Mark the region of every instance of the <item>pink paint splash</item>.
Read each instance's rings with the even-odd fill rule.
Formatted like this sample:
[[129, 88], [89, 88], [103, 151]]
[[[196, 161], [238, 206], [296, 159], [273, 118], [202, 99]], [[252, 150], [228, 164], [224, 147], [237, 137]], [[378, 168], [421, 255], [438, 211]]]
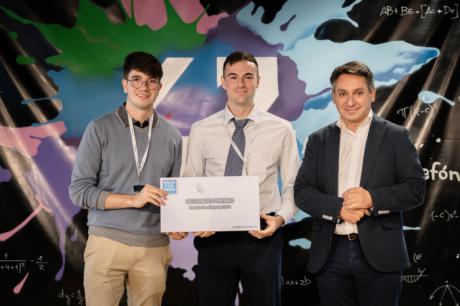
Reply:
[[[134, 4], [134, 15], [138, 25], [147, 25], [153, 30], [158, 30], [166, 25], [168, 18], [164, 0], [122, 0], [122, 3], [128, 15], [132, 18], [132, 1]], [[227, 12], [211, 16], [207, 15], [199, 0], [191, 0], [187, 1], [179, 0], [169, 0], [170, 3], [183, 22], [190, 23], [196, 22], [199, 18], [196, 29], [199, 34], [206, 34], [211, 29], [217, 26], [219, 20], [228, 16]]]
[[[42, 141], [38, 138], [45, 138], [54, 135], [59, 135], [65, 132], [66, 129], [63, 121], [47, 124], [35, 126], [20, 128], [15, 128], [0, 126], [0, 146], [10, 148], [28, 157], [32, 157], [38, 154], [38, 148]], [[10, 238], [14, 235], [30, 222], [42, 209], [50, 213], [52, 213], [48, 206], [46, 206], [40, 197], [37, 194], [35, 197], [39, 205], [34, 209], [30, 215], [14, 228], [11, 230], [0, 234], [0, 241], [4, 241]]]
[[[147, 25], [153, 30], [157, 30], [163, 27], [167, 23], [167, 19], [166, 8], [163, 0], [134, 0], [134, 13], [135, 19], [138, 25]], [[132, 13], [131, 0], [122, 0], [123, 5], [130, 18]]]
[[16, 294], [16, 295], [20, 293], [21, 292], [24, 285], [29, 275], [29, 273], [27, 273], [23, 279], [15, 286], [13, 290], [14, 294]]
[[26, 156], [31, 157], [35, 156], [38, 152], [38, 148], [42, 141], [40, 138], [45, 138], [50, 136], [63, 134], [66, 130], [63, 120], [58, 122], [36, 126], [16, 128], [0, 126], [0, 146], [12, 149]]
[[2, 233], [0, 233], [0, 241], [5, 241], [13, 236], [19, 231], [27, 225], [34, 217], [40, 213], [42, 209], [43, 209], [49, 213], [51, 213], [52, 212], [50, 208], [46, 206], [39, 196], [37, 194], [35, 197], [38, 203], [38, 205], [30, 215], [14, 228], [12, 230]]
[[209, 15], [204, 15], [199, 21], [197, 25], [197, 32], [203, 34], [207, 34], [209, 30], [213, 29], [213, 28], [217, 27], [218, 21], [223, 18], [230, 16], [226, 13], [224, 12], [217, 15], [207, 16]]
[[185, 23], [191, 23], [195, 21], [204, 11], [204, 9], [201, 4], [199, 0], [184, 1], [182, 0], [169, 0], [171, 4], [174, 8], [178, 14]]
[[[0, 242], [9, 239], [21, 230], [43, 210], [53, 215], [60, 230], [59, 245], [61, 251], [62, 265], [55, 277], [57, 280], [61, 279], [64, 271], [65, 261], [65, 253], [64, 249], [65, 243], [65, 229], [71, 219], [80, 209], [71, 204], [70, 200], [66, 191], [70, 179], [71, 165], [74, 159], [75, 152], [64, 145], [64, 143], [57, 137], [66, 131], [63, 121], [59, 122], [22, 128], [13, 128], [0, 126], [0, 145], [14, 150], [27, 157], [32, 159], [31, 166], [31, 171], [25, 173], [26, 178], [30, 186], [35, 193], [35, 198], [38, 204], [28, 217], [9, 231], [0, 234]], [[55, 150], [59, 150], [61, 158], [50, 160], [49, 156], [55, 154]]]

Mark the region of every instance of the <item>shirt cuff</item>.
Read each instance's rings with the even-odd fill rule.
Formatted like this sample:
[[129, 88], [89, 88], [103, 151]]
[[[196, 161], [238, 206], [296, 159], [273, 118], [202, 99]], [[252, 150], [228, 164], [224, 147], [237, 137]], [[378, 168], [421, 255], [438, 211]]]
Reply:
[[283, 218], [284, 222], [282, 225], [283, 226], [287, 224], [288, 222], [292, 217], [288, 214], [283, 211], [279, 210], [281, 211], [278, 211], [275, 215], [275, 216], [279, 216]]
[[110, 193], [106, 191], [101, 191], [101, 193], [100, 193], [96, 204], [96, 208], [100, 210], [105, 210], [105, 202]]

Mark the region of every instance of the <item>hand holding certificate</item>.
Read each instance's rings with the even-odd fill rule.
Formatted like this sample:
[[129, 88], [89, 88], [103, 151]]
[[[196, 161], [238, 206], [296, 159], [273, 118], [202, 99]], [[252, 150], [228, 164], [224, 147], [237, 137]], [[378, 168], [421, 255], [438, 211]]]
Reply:
[[257, 176], [229, 176], [227, 177], [196, 177], [174, 178], [160, 178], [160, 188], [168, 192], [166, 205], [161, 207], [161, 232], [168, 232], [224, 231], [247, 231], [260, 229], [259, 181]]

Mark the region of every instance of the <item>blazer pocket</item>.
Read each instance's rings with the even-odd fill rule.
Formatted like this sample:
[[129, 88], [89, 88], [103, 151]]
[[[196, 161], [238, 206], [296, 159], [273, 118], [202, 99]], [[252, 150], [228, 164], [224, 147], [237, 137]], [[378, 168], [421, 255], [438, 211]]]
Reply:
[[315, 231], [319, 231], [323, 225], [323, 222], [319, 221], [314, 221], [313, 224], [312, 229]]
[[401, 216], [385, 216], [380, 218], [380, 222], [383, 228], [392, 229], [402, 229], [403, 225], [402, 219]]

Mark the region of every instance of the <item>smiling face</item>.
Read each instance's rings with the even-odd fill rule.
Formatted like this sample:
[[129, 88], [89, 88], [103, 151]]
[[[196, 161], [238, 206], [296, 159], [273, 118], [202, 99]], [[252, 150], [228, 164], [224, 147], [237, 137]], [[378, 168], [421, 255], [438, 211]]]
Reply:
[[259, 78], [257, 66], [252, 62], [246, 60], [242, 60], [231, 64], [227, 64], [224, 68], [222, 79], [221, 77], [222, 86], [226, 91], [228, 99], [227, 103], [231, 106], [237, 106], [248, 107], [254, 105], [254, 98], [256, 90], [258, 87], [260, 78]]
[[[152, 77], [140, 71], [134, 69], [131, 70], [126, 78], [122, 80], [122, 85], [124, 90], [127, 95], [127, 107], [136, 109], [142, 111], [149, 111], [153, 108], [153, 104], [156, 99], [157, 98], [162, 85], [158, 80], [153, 81]], [[136, 89], [136, 83], [140, 83], [140, 87]], [[155, 82], [157, 85], [153, 85]]]
[[333, 89], [333, 100], [340, 115], [344, 123], [350, 130], [355, 131], [368, 115], [371, 109], [371, 105], [375, 100], [375, 88], [369, 88], [365, 77], [359, 75], [347, 74], [341, 74], [335, 82]]

